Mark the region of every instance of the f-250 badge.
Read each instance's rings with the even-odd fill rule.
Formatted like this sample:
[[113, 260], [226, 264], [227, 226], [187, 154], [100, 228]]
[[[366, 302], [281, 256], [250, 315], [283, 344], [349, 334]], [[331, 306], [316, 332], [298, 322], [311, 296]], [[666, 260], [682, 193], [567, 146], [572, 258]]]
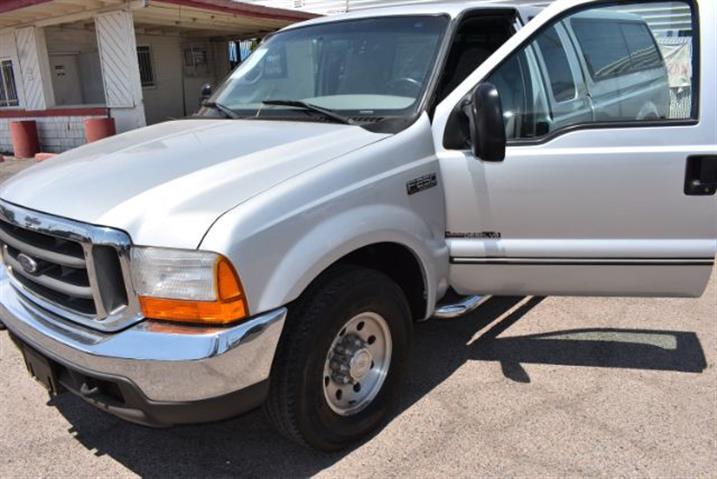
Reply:
[[412, 195], [422, 191], [436, 186], [437, 182], [436, 173], [432, 173], [412, 180], [406, 184], [407, 194]]

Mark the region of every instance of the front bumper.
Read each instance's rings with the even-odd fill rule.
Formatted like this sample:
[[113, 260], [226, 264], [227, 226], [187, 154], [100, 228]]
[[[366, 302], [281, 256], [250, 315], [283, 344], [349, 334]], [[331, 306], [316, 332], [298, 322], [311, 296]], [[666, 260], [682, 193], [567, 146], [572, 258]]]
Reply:
[[285, 308], [266, 313], [229, 328], [201, 328], [146, 321], [114, 334], [101, 333], [66, 321], [40, 308], [20, 295], [9, 283], [4, 268], [0, 268], [0, 321], [4, 323], [15, 341], [47, 358], [58, 371], [58, 380], [63, 387], [110, 412], [134, 422], [157, 426], [215, 420], [230, 417], [258, 406], [266, 396], [270, 371], [287, 312]]

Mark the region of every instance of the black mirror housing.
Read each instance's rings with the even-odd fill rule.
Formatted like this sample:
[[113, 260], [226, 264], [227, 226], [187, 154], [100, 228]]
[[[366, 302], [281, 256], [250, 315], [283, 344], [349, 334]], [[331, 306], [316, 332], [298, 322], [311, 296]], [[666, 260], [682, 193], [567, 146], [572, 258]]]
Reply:
[[469, 121], [469, 128], [473, 152], [476, 157], [484, 161], [496, 162], [504, 160], [507, 140], [505, 130], [501, 100], [497, 88], [491, 83], [485, 82], [478, 85], [471, 96], [470, 100], [464, 104], [463, 111]]
[[201, 88], [200, 97], [200, 102], [203, 103], [207, 101], [212, 95], [213, 93], [213, 89], [212, 84], [208, 83], [204, 83]]

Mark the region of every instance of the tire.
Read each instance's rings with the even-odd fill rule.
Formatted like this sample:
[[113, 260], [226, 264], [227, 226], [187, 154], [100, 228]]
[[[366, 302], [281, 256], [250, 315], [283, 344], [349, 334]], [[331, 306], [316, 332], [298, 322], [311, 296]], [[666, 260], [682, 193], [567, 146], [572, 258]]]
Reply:
[[[339, 450], [359, 441], [384, 424], [390, 417], [398, 401], [402, 379], [406, 369], [413, 338], [413, 324], [405, 295], [398, 285], [385, 275], [374, 270], [351, 266], [338, 266], [324, 274], [291, 308], [272, 369], [269, 395], [264, 407], [269, 419], [282, 435], [305, 446], [324, 451]], [[383, 325], [389, 332], [390, 352], [381, 359], [376, 355], [377, 364], [388, 365], [385, 375], [375, 373], [373, 359], [365, 378], [383, 376], [372, 400], [368, 397], [358, 403], [363, 405], [360, 410], [341, 413], [335, 409], [329, 394], [329, 387], [343, 387], [341, 383], [329, 380], [326, 371], [329, 352], [335, 352], [336, 342], [356, 340], [344, 325], [354, 320], [353, 331], [360, 326], [354, 319], [363, 317], [383, 319]], [[376, 391], [376, 386], [354, 394], [356, 387], [355, 382], [348, 391], [347, 398]]]

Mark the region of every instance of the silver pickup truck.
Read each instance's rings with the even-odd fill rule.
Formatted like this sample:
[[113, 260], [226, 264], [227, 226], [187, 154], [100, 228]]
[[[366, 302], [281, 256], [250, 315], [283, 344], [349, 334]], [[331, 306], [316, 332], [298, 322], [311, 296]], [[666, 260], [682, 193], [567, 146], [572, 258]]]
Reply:
[[53, 394], [69, 391], [108, 412], [137, 423], [158, 426], [220, 420], [262, 405], [284, 435], [316, 449], [335, 450], [359, 440], [389, 419], [409, 363], [414, 322], [433, 317], [455, 317], [473, 310], [484, 295], [553, 295], [700, 296], [710, 276], [717, 247], [717, 67], [715, 63], [717, 4], [711, 0], [638, 1], [560, 0], [541, 12], [507, 3], [464, 2], [419, 4], [362, 11], [299, 23], [270, 36], [221, 85], [193, 118], [159, 124], [78, 148], [17, 175], [0, 187], [0, 234], [4, 265], [0, 286], [0, 317], [24, 356], [29, 372]]

